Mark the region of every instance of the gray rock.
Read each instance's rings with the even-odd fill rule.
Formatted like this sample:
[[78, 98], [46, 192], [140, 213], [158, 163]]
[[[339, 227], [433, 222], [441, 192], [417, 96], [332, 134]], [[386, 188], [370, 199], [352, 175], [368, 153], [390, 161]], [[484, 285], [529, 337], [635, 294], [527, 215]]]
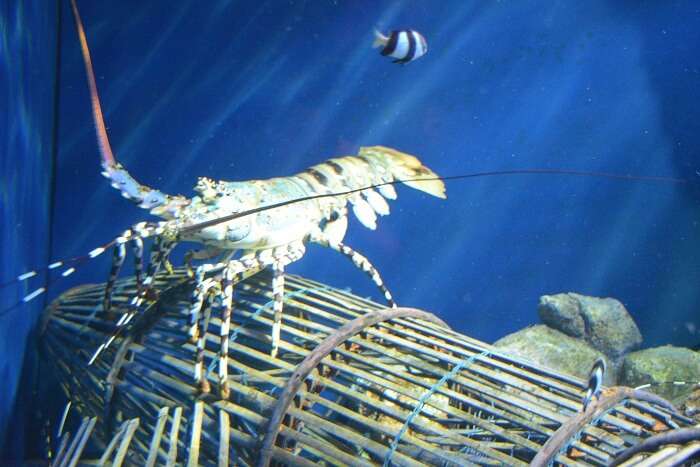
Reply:
[[559, 294], [555, 295], [545, 295], [540, 297], [540, 301], [538, 307], [538, 313], [542, 322], [552, 328], [560, 331], [572, 337], [580, 338], [585, 336], [585, 324], [581, 312], [579, 301], [574, 294]]
[[618, 359], [641, 344], [642, 340], [641, 333], [623, 304], [613, 298], [603, 298], [591, 297], [573, 293], [563, 293], [555, 295], [546, 295], [541, 297], [538, 309], [540, 319], [547, 325], [572, 337], [582, 338], [592, 346], [613, 359]]
[[[596, 358], [605, 356], [583, 341], [570, 337], [563, 333], [544, 325], [535, 325], [506, 336], [496, 341], [494, 345], [510, 354], [558, 371], [587, 380], [592, 365]], [[612, 385], [616, 382], [617, 370], [608, 360], [608, 370], [604, 381], [605, 385]]]
[[648, 383], [655, 383], [649, 390], [669, 399], [676, 399], [685, 395], [692, 390], [692, 386], [675, 386], [671, 384], [657, 384], [675, 381], [695, 382], [700, 381], [700, 354], [689, 349], [671, 346], [663, 346], [631, 353], [625, 357], [621, 371], [620, 384], [628, 386], [635, 387]]
[[684, 400], [678, 404], [681, 411], [685, 416], [692, 418], [700, 425], [700, 387], [683, 398]]

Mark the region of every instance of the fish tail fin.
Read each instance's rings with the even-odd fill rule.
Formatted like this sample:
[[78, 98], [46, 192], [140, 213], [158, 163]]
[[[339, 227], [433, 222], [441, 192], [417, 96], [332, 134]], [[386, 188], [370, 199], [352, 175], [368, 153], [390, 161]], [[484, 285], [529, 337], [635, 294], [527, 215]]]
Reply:
[[372, 46], [374, 48], [383, 47], [387, 44], [388, 40], [388, 38], [379, 31], [376, 29], [374, 29], [374, 40]]

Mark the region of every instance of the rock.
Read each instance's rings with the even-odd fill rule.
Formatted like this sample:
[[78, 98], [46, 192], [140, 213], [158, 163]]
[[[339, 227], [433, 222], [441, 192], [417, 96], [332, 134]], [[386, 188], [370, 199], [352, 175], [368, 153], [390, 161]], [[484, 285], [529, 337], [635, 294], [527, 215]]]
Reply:
[[545, 295], [540, 297], [540, 301], [538, 307], [538, 311], [541, 321], [550, 327], [573, 337], [580, 338], [585, 336], [585, 324], [581, 313], [580, 306], [575, 294], [558, 294], [556, 295]]
[[618, 359], [641, 344], [642, 340], [641, 333], [623, 304], [616, 299], [591, 297], [573, 293], [564, 293], [555, 295], [546, 295], [541, 297], [538, 309], [540, 319], [549, 326], [570, 336], [584, 339], [589, 344], [614, 360]]
[[648, 383], [654, 384], [648, 389], [668, 399], [676, 399], [687, 395], [693, 386], [675, 386], [671, 384], [658, 384], [676, 381], [696, 382], [700, 381], [700, 354], [689, 349], [671, 346], [652, 348], [632, 353], [626, 356], [623, 362], [620, 378], [620, 384], [632, 387], [636, 387]]
[[689, 394], [685, 399], [680, 405], [680, 411], [686, 416], [692, 418], [700, 425], [700, 387]]
[[[592, 365], [596, 358], [605, 356], [583, 341], [570, 337], [563, 333], [544, 325], [536, 325], [521, 330], [500, 339], [493, 344], [511, 355], [535, 362], [543, 366], [587, 380]], [[608, 362], [608, 370], [604, 381], [604, 385], [612, 385], [616, 382], [617, 369]]]

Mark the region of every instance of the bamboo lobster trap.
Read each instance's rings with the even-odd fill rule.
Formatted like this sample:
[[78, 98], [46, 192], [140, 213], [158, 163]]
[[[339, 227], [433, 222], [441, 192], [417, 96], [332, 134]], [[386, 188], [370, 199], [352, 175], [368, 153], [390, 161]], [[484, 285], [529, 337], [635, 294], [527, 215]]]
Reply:
[[[83, 421], [74, 436], [64, 435], [55, 460], [57, 465], [77, 465], [83, 459], [120, 466], [123, 460], [135, 465], [384, 465], [523, 465], [529, 463], [571, 465], [608, 465], [622, 453], [648, 439], [690, 429], [691, 421], [675, 412], [670, 404], [651, 395], [624, 388], [611, 388], [585, 412], [581, 412], [582, 381], [504, 354], [489, 345], [454, 332], [434, 315], [410, 308], [389, 309], [345, 291], [299, 277], [286, 277], [283, 322], [279, 354], [271, 358], [271, 332], [273, 321], [271, 277], [264, 272], [243, 279], [235, 287], [235, 306], [228, 343], [227, 388], [223, 395], [215, 373], [220, 357], [221, 321], [215, 305], [202, 319], [208, 322], [200, 350], [187, 339], [193, 283], [182, 269], [157, 276], [153, 286], [157, 294], [92, 366], [87, 364], [95, 349], [109, 336], [137, 290], [133, 279], [123, 279], [116, 285], [113, 314], [102, 313], [103, 285], [83, 286], [65, 293], [49, 307], [43, 324], [42, 344], [60, 384]], [[207, 393], [193, 379], [198, 354], [203, 360], [203, 372], [212, 387]], [[672, 453], [679, 463], [693, 455], [693, 436]], [[657, 453], [632, 453], [628, 464]]]

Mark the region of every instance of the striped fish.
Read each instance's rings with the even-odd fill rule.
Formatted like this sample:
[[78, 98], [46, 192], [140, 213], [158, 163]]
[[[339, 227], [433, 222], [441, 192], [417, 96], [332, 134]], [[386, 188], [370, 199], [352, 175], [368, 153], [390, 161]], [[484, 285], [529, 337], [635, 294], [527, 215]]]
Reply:
[[421, 57], [427, 53], [428, 49], [426, 40], [420, 33], [414, 30], [400, 30], [392, 31], [387, 37], [375, 29], [375, 39], [372, 47], [382, 47], [381, 55], [395, 58], [394, 63], [406, 64]]
[[602, 389], [602, 385], [606, 370], [605, 360], [601, 357], [596, 359], [589, 374], [589, 379], [585, 394], [582, 401], [583, 405], [583, 410], [587, 410], [586, 409], [593, 398], [598, 398]]

